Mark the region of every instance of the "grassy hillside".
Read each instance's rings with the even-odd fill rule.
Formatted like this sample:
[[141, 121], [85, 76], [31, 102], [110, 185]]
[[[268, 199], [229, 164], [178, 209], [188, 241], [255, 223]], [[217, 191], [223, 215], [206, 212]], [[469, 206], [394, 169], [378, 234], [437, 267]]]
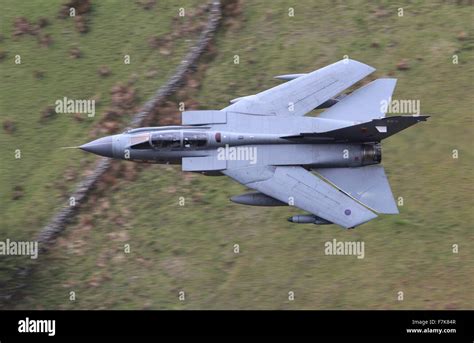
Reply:
[[[226, 178], [181, 173], [179, 167], [157, 166], [140, 167], [138, 173], [119, 179], [99, 197], [94, 197], [81, 212], [80, 217], [42, 262], [44, 266], [35, 273], [22, 301], [14, 308], [213, 309], [383, 309], [427, 309], [474, 308], [474, 293], [472, 289], [474, 261], [472, 177], [473, 148], [472, 139], [473, 44], [472, 7], [419, 1], [405, 6], [384, 1], [367, 4], [362, 1], [344, 3], [300, 1], [295, 4], [295, 17], [288, 17], [288, 1], [275, 1], [270, 3], [243, 1], [241, 14], [227, 21], [216, 42], [217, 55], [208, 65], [198, 92], [190, 94], [204, 109], [222, 108], [233, 98], [254, 93], [279, 83], [271, 78], [279, 74], [311, 71], [340, 59], [345, 55], [377, 67], [374, 77], [392, 76], [398, 78], [395, 99], [420, 99], [422, 113], [432, 115], [431, 119], [385, 141], [383, 159], [395, 196], [405, 200], [398, 216], [383, 216], [354, 230], [346, 231], [334, 226], [295, 225], [287, 222], [286, 217], [302, 212], [292, 208], [258, 208], [235, 205], [227, 200], [230, 196], [244, 192], [245, 188]], [[333, 239], [365, 241], [365, 258], [360, 260], [353, 256], [325, 256], [324, 243]], [[45, 219], [59, 201], [49, 199], [40, 207], [26, 195], [23, 201], [32, 215]], [[46, 164], [31, 186], [40, 187], [54, 168]], [[10, 189], [16, 168], [8, 166], [12, 173], [2, 181], [1, 186]], [[398, 70], [395, 65], [404, 59], [408, 60], [409, 70]], [[66, 166], [70, 154], [62, 153], [55, 158]], [[459, 244], [459, 254], [452, 254], [452, 244]], [[178, 301], [179, 291], [185, 291], [186, 301]], [[295, 301], [288, 301], [288, 291], [295, 291]], [[397, 8], [404, 7], [404, 17], [397, 17]], [[69, 301], [69, 291], [76, 292], [76, 301]], [[452, 64], [453, 53], [459, 55], [459, 64]], [[459, 159], [452, 159], [453, 148], [459, 150]], [[398, 291], [404, 291], [404, 301], [397, 301]], [[240, 65], [233, 64], [234, 55], [240, 55]], [[150, 19], [149, 30], [155, 28], [157, 21]], [[37, 111], [35, 101], [24, 103]], [[240, 254], [234, 254], [234, 244], [239, 244]], [[130, 244], [130, 253], [124, 253], [124, 244]], [[185, 197], [185, 206], [179, 206], [180, 197]], [[103, 38], [97, 36], [92, 44], [98, 44]], [[51, 133], [64, 131], [58, 126]], [[159, 14], [170, 15], [164, 8]], [[63, 137], [65, 146], [71, 141]], [[125, 10], [116, 5], [118, 13]], [[39, 139], [37, 145], [47, 145]]]
[[[131, 82], [136, 92], [136, 106], [140, 105], [169, 77], [197, 35], [193, 32], [175, 39], [171, 53], [168, 57], [149, 47], [150, 37], [164, 37], [173, 31], [172, 20], [177, 17], [177, 8], [171, 4], [153, 8], [147, 11], [133, 2], [122, 3], [118, 7], [116, 1], [97, 1], [87, 15], [89, 32], [81, 34], [75, 29], [73, 19], [58, 19], [57, 15], [64, 1], [37, 1], [20, 4], [16, 1], [2, 0], [0, 16], [2, 38], [0, 49], [6, 56], [0, 61], [0, 117], [2, 127], [9, 123], [16, 128], [12, 131], [0, 129], [1, 160], [0, 175], [0, 239], [22, 240], [31, 239], [58, 208], [68, 202], [70, 192], [95, 158], [79, 151], [61, 150], [60, 147], [78, 145], [98, 137], [97, 127], [111, 103], [111, 89], [115, 84]], [[60, 114], [42, 115], [47, 107], [55, 108], [55, 101], [64, 97], [71, 99], [96, 99], [96, 115], [92, 119], [85, 114]], [[45, 17], [50, 23], [35, 36], [28, 34], [13, 37], [15, 18], [24, 17], [33, 25]], [[0, 273], [2, 281], [11, 271], [11, 267], [23, 262], [17, 257], [2, 259]], [[131, 115], [136, 112], [136, 107], [123, 112], [117, 120], [124, 128]], [[40, 46], [37, 40], [49, 34], [53, 43], [48, 47]], [[109, 76], [101, 77], [97, 70], [102, 66], [107, 66], [111, 72]], [[81, 53], [81, 58], [71, 58], [70, 50], [77, 47]], [[196, 2], [184, 1], [181, 6], [196, 7]], [[130, 55], [131, 64], [124, 64], [125, 54]], [[21, 159], [14, 158], [16, 149], [21, 150]], [[21, 64], [14, 64], [16, 55], [21, 55]], [[151, 78], [149, 71], [156, 71]]]

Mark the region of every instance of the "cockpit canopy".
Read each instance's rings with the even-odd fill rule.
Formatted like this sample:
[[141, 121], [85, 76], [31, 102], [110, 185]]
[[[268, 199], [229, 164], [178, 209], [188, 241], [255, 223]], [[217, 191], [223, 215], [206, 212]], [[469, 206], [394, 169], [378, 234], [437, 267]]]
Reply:
[[206, 133], [198, 132], [184, 132], [183, 135], [183, 144], [185, 148], [196, 147], [202, 147], [206, 145], [208, 141], [208, 136]]
[[170, 132], [157, 132], [152, 134], [151, 139], [151, 146], [157, 149], [178, 148], [181, 147], [181, 132], [177, 131], [172, 131]]
[[138, 134], [131, 137], [131, 147], [134, 149], [149, 149], [151, 148], [158, 149], [189, 148], [197, 148], [206, 146], [208, 142], [208, 135], [207, 133], [191, 131], [157, 131], [159, 132], [145, 133]]

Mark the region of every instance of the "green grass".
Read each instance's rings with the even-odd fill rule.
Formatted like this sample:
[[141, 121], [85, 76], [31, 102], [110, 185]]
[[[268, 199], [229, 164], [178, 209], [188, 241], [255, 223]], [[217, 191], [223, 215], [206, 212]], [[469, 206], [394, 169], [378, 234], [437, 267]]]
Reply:
[[[346, 231], [334, 226], [295, 225], [287, 222], [286, 217], [302, 212], [292, 208], [264, 208], [240, 206], [227, 201], [230, 196], [244, 192], [245, 188], [226, 178], [215, 178], [179, 172], [181, 168], [155, 165], [144, 167], [133, 181], [122, 180], [96, 201], [90, 203], [80, 212], [92, 222], [91, 226], [75, 223], [42, 262], [25, 293], [25, 299], [14, 308], [212, 309], [428, 309], [473, 308], [474, 242], [472, 232], [473, 215], [472, 74], [472, 7], [419, 1], [403, 5], [382, 1], [368, 3], [357, 1], [347, 5], [325, 1], [320, 2], [302, 1], [295, 3], [295, 18], [287, 17], [288, 4], [285, 0], [268, 3], [245, 1], [239, 26], [222, 30], [217, 37], [217, 56], [208, 66], [202, 86], [195, 98], [203, 108], [212, 109], [225, 107], [230, 99], [254, 93], [278, 84], [272, 77], [279, 74], [311, 71], [347, 56], [377, 67], [375, 77], [392, 76], [398, 78], [395, 99], [420, 99], [422, 113], [432, 115], [430, 119], [385, 141], [383, 160], [395, 197], [404, 197], [399, 216], [383, 216], [354, 230]], [[324, 242], [334, 240], [360, 240], [365, 242], [365, 258], [360, 260], [353, 256], [325, 256]], [[44, 208], [30, 207], [32, 214], [46, 219], [58, 202], [48, 201]], [[394, 66], [403, 58], [409, 59], [411, 69], [399, 72]], [[51, 167], [46, 166], [34, 185], [41, 185]], [[378, 19], [373, 13], [380, 6], [389, 14]], [[457, 51], [461, 62], [453, 66], [450, 58]], [[177, 301], [180, 290], [186, 291], [186, 302]], [[455, 37], [464, 30], [468, 38], [462, 42]], [[69, 301], [69, 291], [76, 291], [77, 301]], [[288, 301], [288, 291], [295, 291], [295, 302]], [[397, 9], [404, 6], [404, 18], [397, 17]], [[452, 159], [452, 149], [459, 149], [459, 159]], [[240, 254], [233, 254], [233, 244], [240, 244]], [[452, 244], [459, 244], [459, 254], [452, 254]], [[233, 56], [240, 55], [240, 65], [233, 65]], [[404, 291], [404, 301], [397, 301], [398, 291]], [[131, 252], [124, 255], [124, 244], [130, 244]], [[179, 196], [187, 199], [184, 206], [179, 206]], [[12, 174], [1, 183], [12, 184]], [[25, 196], [26, 207], [33, 200]], [[56, 158], [64, 163], [64, 155]], [[375, 41], [380, 47], [370, 47]], [[10, 205], [18, 211], [18, 204]]]
[[[89, 133], [102, 117], [104, 111], [110, 104], [110, 89], [115, 83], [127, 81], [137, 75], [136, 87], [140, 105], [153, 94], [157, 87], [170, 76], [189, 46], [196, 38], [194, 34], [178, 39], [174, 43], [172, 56], [165, 57], [148, 47], [148, 38], [152, 36], [162, 37], [172, 31], [171, 23], [178, 10], [169, 4], [146, 11], [132, 2], [102, 1], [94, 3], [92, 13], [88, 15], [90, 32], [83, 34], [76, 33], [72, 19], [63, 20], [55, 18], [63, 1], [38, 1], [21, 4], [15, 1], [1, 0], [1, 29], [4, 39], [0, 44], [0, 49], [6, 52], [7, 56], [0, 64], [0, 119], [14, 121], [17, 129], [12, 135], [2, 129], [0, 133], [1, 158], [0, 179], [0, 231], [2, 239], [20, 240], [31, 239], [59, 207], [68, 203], [70, 193], [94, 157], [78, 151], [60, 150], [59, 147], [79, 145], [94, 138]], [[96, 104], [96, 116], [89, 119], [85, 113], [83, 122], [76, 121], [71, 114], [59, 114], [49, 120], [41, 121], [41, 112], [48, 106], [55, 107], [55, 101], [64, 97], [72, 99], [89, 99], [95, 96], [101, 100]], [[24, 16], [31, 22], [36, 22], [39, 17], [47, 17], [51, 24], [42, 30], [43, 34], [49, 33], [54, 41], [50, 48], [40, 47], [35, 37], [28, 35], [12, 39], [14, 17]], [[23, 187], [24, 195], [20, 200], [11, 200], [15, 185]], [[105, 64], [111, 69], [111, 75], [106, 78], [99, 77], [97, 69]], [[81, 59], [70, 59], [69, 49], [79, 47], [84, 55]], [[145, 78], [145, 72], [155, 68], [158, 72], [154, 79]], [[44, 78], [39, 80], [34, 77], [34, 71], [44, 71]], [[125, 54], [130, 54], [131, 62], [128, 66], [122, 62]], [[2, 264], [7, 270], [2, 279], [10, 272], [9, 268], [17, 262]], [[134, 110], [121, 119], [125, 126]], [[21, 55], [21, 65], [14, 64], [15, 55]], [[15, 159], [15, 149], [21, 149], [21, 159]], [[191, 6], [193, 1], [184, 1], [181, 6]], [[71, 176], [68, 180], [64, 178], [65, 173]]]

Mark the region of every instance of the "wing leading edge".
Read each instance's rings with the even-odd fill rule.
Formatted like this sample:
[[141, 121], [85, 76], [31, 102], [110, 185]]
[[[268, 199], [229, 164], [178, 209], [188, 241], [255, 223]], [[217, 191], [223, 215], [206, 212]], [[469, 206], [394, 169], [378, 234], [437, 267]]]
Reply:
[[351, 86], [376, 70], [372, 67], [357, 61], [349, 59], [344, 59], [337, 62], [307, 74], [304, 74], [288, 82], [282, 84], [249, 97], [245, 97], [224, 109], [225, 111], [259, 115], [271, 115], [302, 116], [306, 114]]

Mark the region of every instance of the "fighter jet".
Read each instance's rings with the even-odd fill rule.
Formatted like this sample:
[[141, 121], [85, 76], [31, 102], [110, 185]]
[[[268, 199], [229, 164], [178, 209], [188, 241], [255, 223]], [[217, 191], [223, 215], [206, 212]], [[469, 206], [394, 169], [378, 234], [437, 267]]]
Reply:
[[[286, 82], [257, 94], [241, 97], [230, 101], [230, 105], [220, 110], [183, 111], [182, 126], [145, 127], [128, 130], [123, 133], [101, 138], [80, 146], [83, 150], [107, 157], [132, 161], [182, 165], [182, 171], [200, 173], [211, 176], [226, 175], [255, 192], [234, 196], [230, 200], [240, 204], [259, 206], [292, 206], [308, 212], [288, 219], [292, 223], [336, 224], [348, 230], [376, 218], [378, 214], [399, 214], [398, 209], [381, 162], [382, 156], [381, 141], [429, 117], [422, 115], [401, 115], [385, 117], [387, 107], [383, 105], [390, 101], [397, 79], [383, 78], [373, 81], [345, 96], [344, 91], [373, 72], [373, 67], [351, 59], [346, 59], [306, 74], [282, 75], [275, 77]], [[314, 110], [327, 109], [317, 116], [304, 116]]]

